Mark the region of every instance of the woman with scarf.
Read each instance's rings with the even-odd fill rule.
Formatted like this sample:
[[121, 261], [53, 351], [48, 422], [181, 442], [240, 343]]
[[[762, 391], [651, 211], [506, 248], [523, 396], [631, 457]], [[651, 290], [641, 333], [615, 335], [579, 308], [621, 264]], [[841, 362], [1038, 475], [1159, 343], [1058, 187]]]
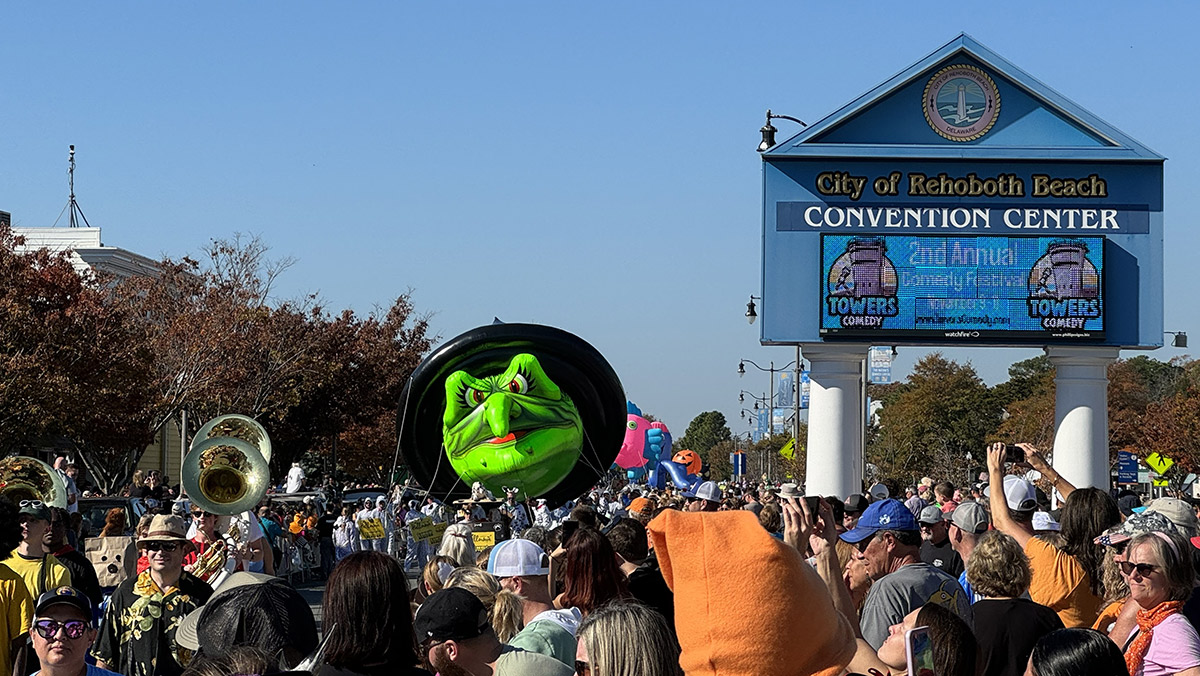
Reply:
[[1200, 676], [1200, 636], [1180, 611], [1193, 590], [1195, 574], [1191, 561], [1191, 544], [1180, 536], [1156, 531], [1136, 537], [1130, 543], [1120, 567], [1130, 589], [1130, 598], [1137, 604], [1136, 629], [1124, 646], [1124, 656], [1131, 676]]

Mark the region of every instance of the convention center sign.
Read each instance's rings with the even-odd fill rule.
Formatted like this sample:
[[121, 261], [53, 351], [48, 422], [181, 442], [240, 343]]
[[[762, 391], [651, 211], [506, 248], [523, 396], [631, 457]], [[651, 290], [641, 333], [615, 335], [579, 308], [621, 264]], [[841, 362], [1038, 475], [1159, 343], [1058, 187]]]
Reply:
[[877, 344], [998, 345], [1089, 345], [1153, 348], [1162, 345], [1162, 173], [1164, 158], [1068, 100], [964, 34], [915, 65], [793, 137], [764, 152], [762, 343], [783, 344], [845, 341]]

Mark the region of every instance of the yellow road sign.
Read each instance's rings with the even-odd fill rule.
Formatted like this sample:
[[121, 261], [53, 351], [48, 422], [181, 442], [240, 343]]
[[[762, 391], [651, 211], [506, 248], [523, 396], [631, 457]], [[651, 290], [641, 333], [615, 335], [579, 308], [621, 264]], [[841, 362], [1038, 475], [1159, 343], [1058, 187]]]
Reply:
[[779, 451], [780, 455], [789, 460], [794, 459], [795, 453], [795, 439], [793, 438], [788, 441]]
[[[1149, 468], [1160, 474], [1164, 474], [1175, 464], [1173, 460], [1156, 452], [1148, 455], [1144, 461]], [[1155, 485], [1160, 485], [1156, 483]]]

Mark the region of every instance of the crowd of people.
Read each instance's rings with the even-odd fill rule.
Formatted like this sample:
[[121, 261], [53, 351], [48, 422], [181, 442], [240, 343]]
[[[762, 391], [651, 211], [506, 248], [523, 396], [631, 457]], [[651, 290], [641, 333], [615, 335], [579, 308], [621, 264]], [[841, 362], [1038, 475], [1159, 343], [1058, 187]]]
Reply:
[[[1200, 520], [1189, 501], [1073, 487], [1034, 448], [1023, 444], [1024, 463], [1008, 464], [1003, 443], [987, 448], [987, 474], [967, 487], [928, 478], [901, 490], [880, 485], [851, 496], [809, 496], [796, 484], [706, 481], [689, 490], [608, 483], [562, 506], [525, 498], [515, 491], [498, 498], [476, 486], [471, 499], [444, 504], [407, 483], [355, 504], [341, 504], [338, 493], [284, 508], [269, 495], [253, 514], [215, 515], [174, 496], [162, 477], [147, 478], [141, 498], [158, 501], [130, 536], [116, 511], [99, 534], [78, 532], [67, 509], [0, 498], [0, 635], [0, 666], [19, 676], [108, 676], [273, 674], [499, 676], [623, 676], [840, 674], [949, 676], [1200, 675], [1200, 596], [1195, 595], [1200, 561]], [[319, 624], [306, 600], [279, 571], [286, 544], [301, 538], [318, 551], [325, 585]], [[207, 565], [220, 542], [231, 548], [228, 566]]]

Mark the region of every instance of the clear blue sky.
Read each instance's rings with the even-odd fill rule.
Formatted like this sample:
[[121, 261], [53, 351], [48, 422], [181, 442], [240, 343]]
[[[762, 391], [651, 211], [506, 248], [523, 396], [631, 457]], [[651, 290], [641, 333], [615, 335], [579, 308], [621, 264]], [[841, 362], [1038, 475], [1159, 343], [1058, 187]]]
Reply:
[[[0, 74], [0, 206], [21, 226], [50, 226], [66, 201], [66, 145], [78, 146], [77, 195], [84, 212], [108, 243], [155, 257], [195, 252], [213, 237], [260, 233], [279, 254], [300, 259], [277, 287], [285, 297], [318, 290], [331, 307], [368, 311], [407, 289], [444, 339], [497, 317], [562, 326], [595, 344], [616, 367], [632, 400], [665, 420], [678, 436], [698, 411], [721, 409], [739, 432], [737, 390], [767, 390], [766, 375], [736, 376], [738, 358], [787, 363], [791, 349], [761, 347], [743, 316], [748, 295], [759, 292], [761, 169], [756, 147], [766, 108], [814, 122], [965, 31], [1050, 86], [1170, 159], [1166, 167], [1167, 327], [1197, 334], [1200, 232], [1193, 223], [1200, 196], [1198, 3], [940, 3], [915, 11], [916, 3], [520, 2], [9, 3], [0, 12], [4, 33]], [[947, 355], [972, 361], [989, 383], [1004, 380], [1008, 364], [1036, 350], [956, 350]], [[901, 349], [896, 375], [903, 375], [924, 350]], [[794, 125], [777, 121], [784, 139]]]

